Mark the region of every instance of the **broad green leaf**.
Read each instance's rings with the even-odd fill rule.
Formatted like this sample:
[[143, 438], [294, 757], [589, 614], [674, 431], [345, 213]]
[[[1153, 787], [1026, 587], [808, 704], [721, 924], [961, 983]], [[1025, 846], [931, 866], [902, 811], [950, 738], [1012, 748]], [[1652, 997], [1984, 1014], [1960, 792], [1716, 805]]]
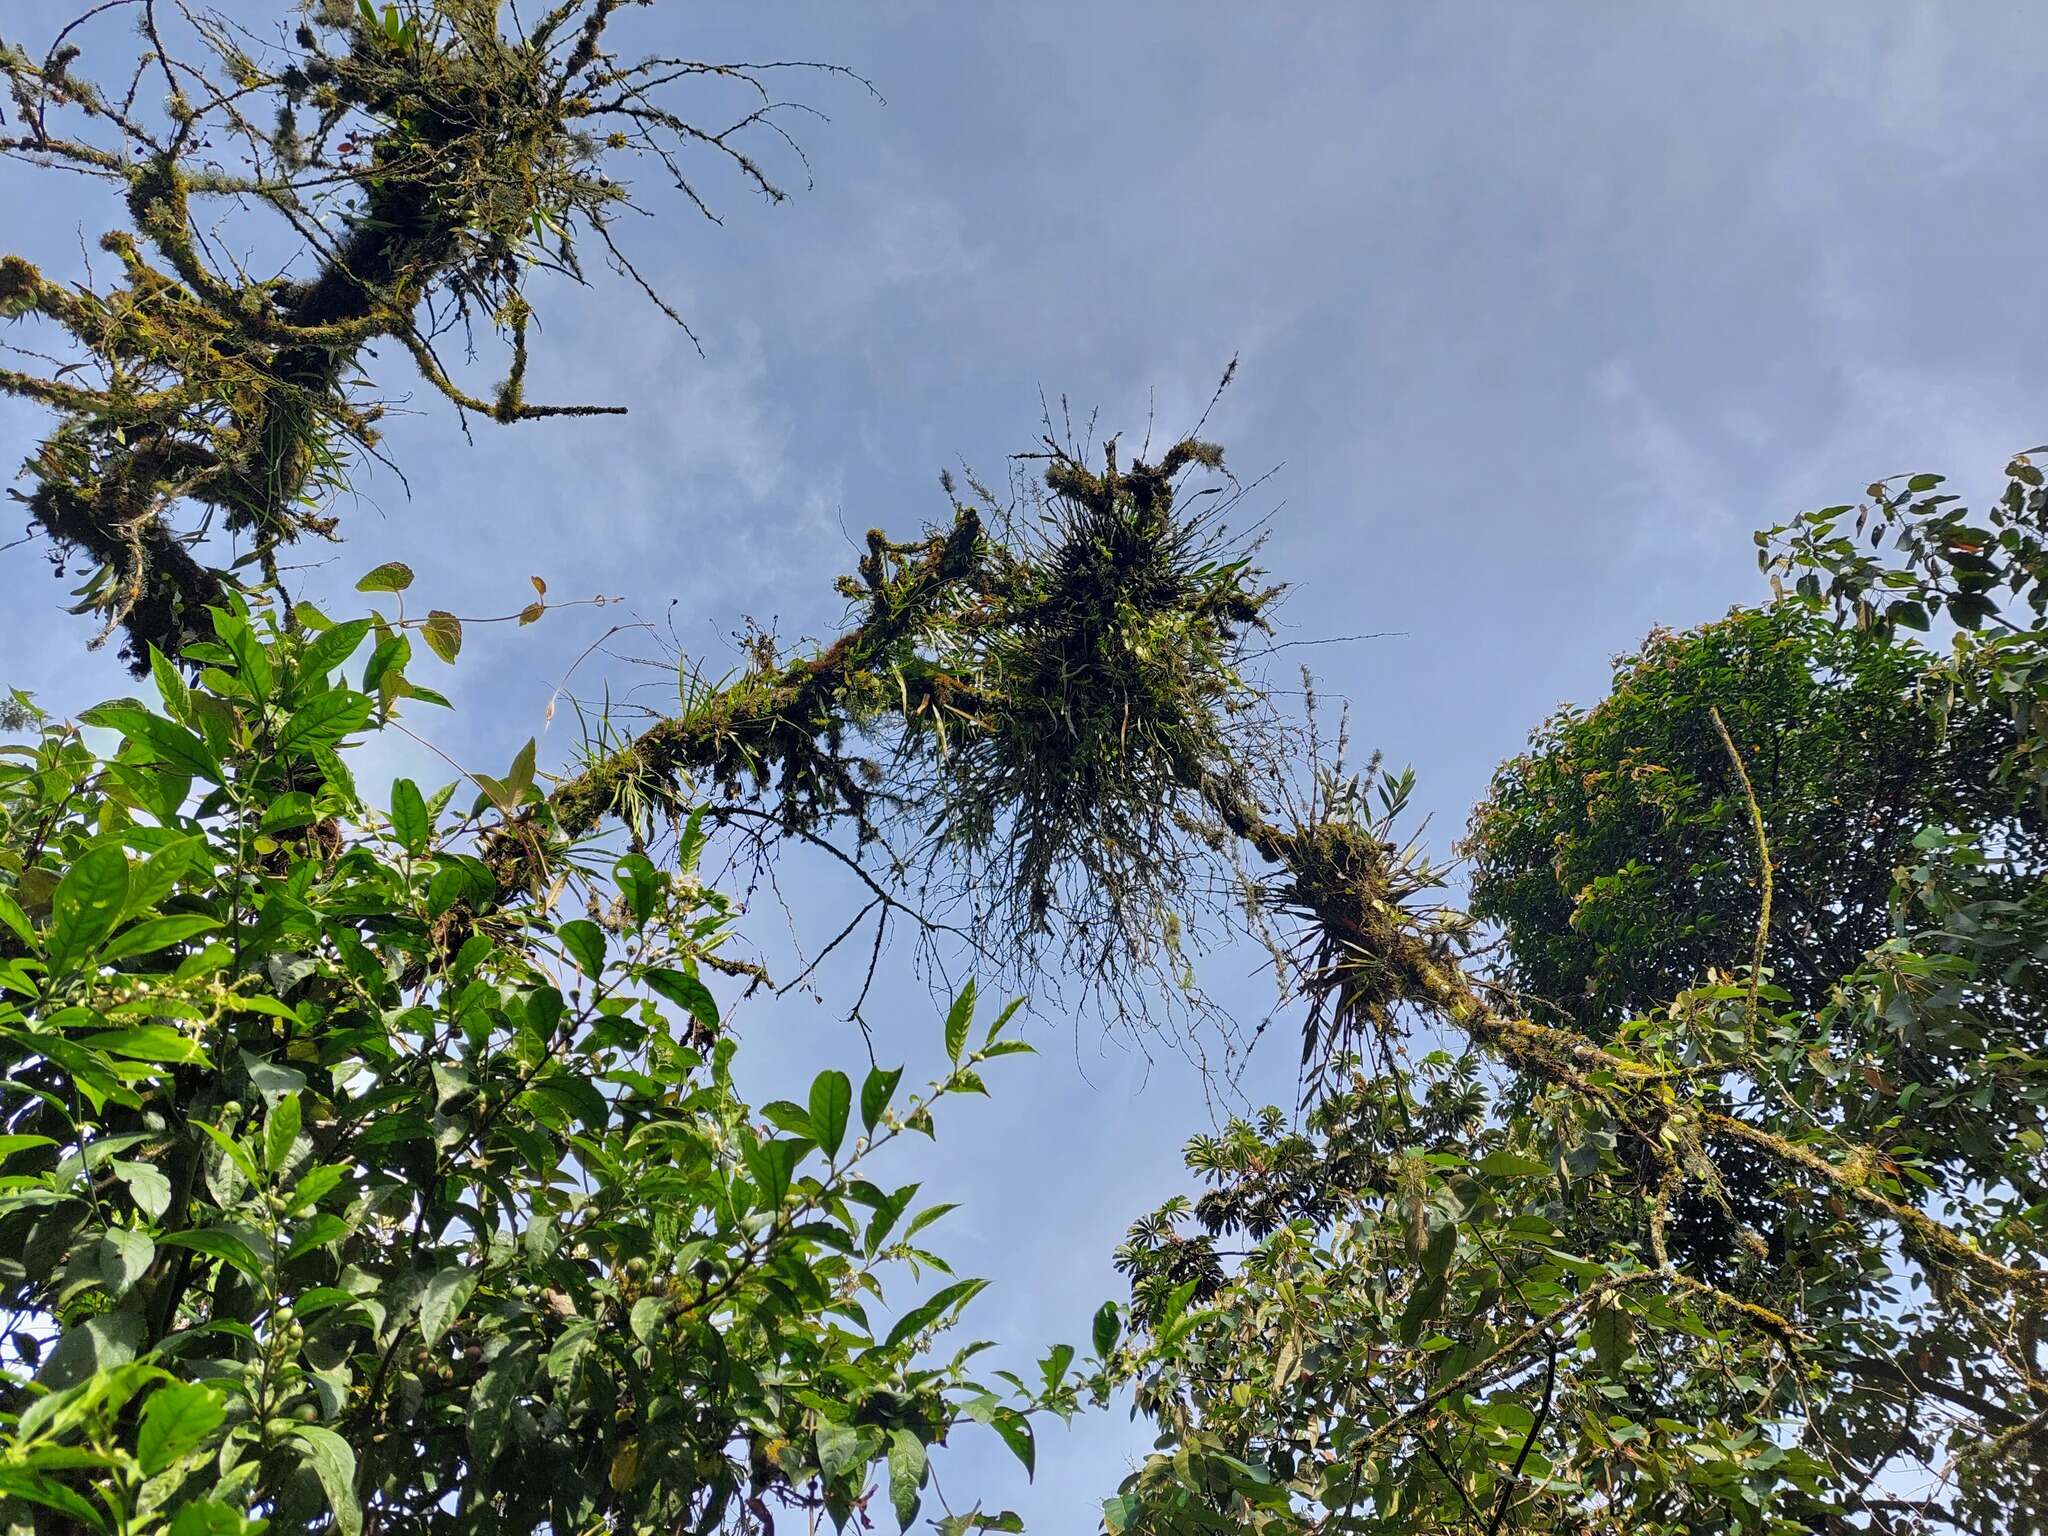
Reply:
[[148, 1270], [155, 1257], [155, 1245], [146, 1233], [132, 1228], [112, 1227], [102, 1236], [99, 1261], [101, 1276], [109, 1293], [117, 1298], [126, 1293]]
[[391, 561], [377, 566], [363, 576], [356, 585], [356, 590], [363, 593], [386, 592], [398, 593], [409, 589], [414, 579], [414, 573], [409, 566], [401, 562]]
[[198, 1042], [172, 1025], [152, 1023], [95, 1033], [84, 1040], [86, 1044], [97, 1050], [129, 1059], [167, 1065], [205, 1064], [207, 1059]]
[[168, 1208], [171, 1193], [170, 1180], [159, 1170], [148, 1163], [116, 1160], [110, 1164], [113, 1173], [125, 1185], [138, 1210], [148, 1219], [154, 1221], [160, 1219]]
[[800, 1140], [778, 1138], [754, 1143], [745, 1149], [745, 1162], [760, 1191], [759, 1209], [769, 1211], [777, 1210], [788, 1191], [794, 1170], [807, 1144]]
[[181, 773], [222, 783], [226, 778], [216, 757], [199, 736], [182, 725], [134, 706], [102, 706], [83, 715], [86, 723], [112, 728], [149, 750], [156, 760]]
[[98, 844], [80, 855], [60, 880], [52, 898], [52, 918], [44, 949], [53, 972], [66, 972], [97, 950], [120, 918], [126, 900], [129, 876], [126, 856], [117, 844]]
[[262, 1260], [244, 1239], [222, 1228], [206, 1228], [165, 1235], [159, 1238], [159, 1244], [186, 1248], [226, 1263], [252, 1278], [260, 1280], [265, 1269]]
[[999, 1408], [991, 1417], [990, 1424], [1026, 1470], [1027, 1479], [1035, 1478], [1035, 1436], [1030, 1422], [1013, 1408]]
[[238, 1512], [212, 1499], [197, 1499], [180, 1505], [170, 1527], [170, 1536], [242, 1536], [251, 1526]]
[[180, 914], [147, 919], [133, 925], [119, 934], [100, 953], [100, 961], [109, 963], [139, 955], [149, 954], [221, 927], [217, 919], [197, 914]]
[[334, 626], [324, 631], [304, 647], [297, 662], [301, 683], [315, 680], [324, 681], [329, 673], [346, 663], [372, 628], [372, 621], [367, 618], [358, 618]]
[[299, 1179], [289, 1199], [287, 1214], [294, 1214], [307, 1210], [343, 1182], [345, 1175], [344, 1167], [329, 1164], [313, 1167]]
[[821, 1419], [815, 1435], [819, 1468], [828, 1479], [836, 1479], [865, 1467], [879, 1448], [878, 1432], [868, 1427], [842, 1424], [829, 1419]]
[[205, 838], [197, 834], [174, 838], [157, 848], [146, 860], [130, 869], [128, 895], [123, 917], [137, 918], [153, 908], [172, 892], [182, 880], [208, 866], [208, 848]]
[[38, 1380], [48, 1388], [59, 1389], [78, 1384], [97, 1374], [109, 1372], [136, 1359], [146, 1335], [143, 1319], [131, 1310], [120, 1310], [98, 1314], [66, 1328], [38, 1373]]
[[903, 1315], [892, 1328], [884, 1347], [893, 1347], [915, 1336], [931, 1326], [952, 1309], [962, 1306], [987, 1285], [985, 1280], [971, 1279], [950, 1284], [923, 1303]]
[[463, 634], [461, 622], [457, 616], [445, 610], [434, 609], [430, 612], [422, 627], [422, 635], [430, 650], [445, 663], [453, 664], [462, 646]]
[[[643, 926], [649, 921], [657, 907], [664, 882], [661, 873], [644, 854], [629, 853], [618, 861], [614, 870], [615, 878], [637, 922]], [[531, 783], [530, 768], [527, 782]]]
[[40, 953], [40, 945], [36, 931], [23, 910], [13, 897], [4, 891], [0, 891], [0, 924], [4, 924], [31, 953]]
[[200, 1446], [225, 1419], [225, 1408], [217, 1395], [207, 1387], [195, 1383], [166, 1385], [151, 1395], [145, 1405], [137, 1433], [136, 1454], [145, 1475], [155, 1476]]
[[1107, 1360], [1121, 1333], [1121, 1319], [1115, 1301], [1107, 1301], [1098, 1309], [1093, 1322], [1092, 1338], [1096, 1356], [1100, 1359]]
[[0, 1467], [0, 1495], [29, 1501], [57, 1511], [89, 1531], [106, 1532], [109, 1528], [101, 1512], [70, 1488], [52, 1478], [25, 1468]]
[[905, 1428], [892, 1431], [888, 1455], [891, 1501], [901, 1527], [907, 1530], [916, 1517], [927, 1460], [925, 1447], [915, 1434]]
[[573, 919], [560, 925], [556, 934], [580, 969], [592, 979], [601, 978], [604, 968], [606, 945], [604, 934], [597, 924], [586, 919]]
[[408, 853], [417, 856], [426, 849], [433, 829], [421, 791], [413, 781], [407, 778], [394, 780], [391, 792], [391, 820], [394, 833]]
[[663, 968], [648, 970], [645, 976], [647, 985], [666, 1000], [684, 1009], [707, 1030], [716, 1030], [719, 1024], [719, 1014], [715, 998], [701, 981], [681, 971]]
[[1480, 1159], [1477, 1166], [1481, 1172], [1498, 1177], [1533, 1177], [1548, 1174], [1551, 1170], [1546, 1163], [1523, 1154], [1507, 1150], [1496, 1150]]
[[779, 1100], [763, 1105], [759, 1112], [762, 1118], [789, 1134], [813, 1141], [818, 1140], [809, 1110], [790, 1101]]
[[1619, 1305], [1610, 1300], [1597, 1307], [1592, 1320], [1591, 1333], [1597, 1361], [1602, 1370], [1611, 1373], [1618, 1372], [1632, 1354], [1630, 1321], [1627, 1312]]
[[411, 655], [410, 641], [403, 633], [393, 633], [380, 640], [365, 667], [361, 689], [367, 694], [381, 694], [387, 678], [401, 677]]
[[466, 1306], [478, 1283], [478, 1277], [474, 1268], [464, 1265], [442, 1269], [432, 1276], [422, 1290], [418, 1308], [420, 1329], [425, 1345], [430, 1348], [438, 1342]]
[[165, 710], [173, 719], [182, 720], [186, 718], [189, 705], [189, 688], [175, 667], [153, 643], [148, 647], [151, 673], [159, 691]]
[[351, 732], [361, 729], [370, 720], [373, 704], [367, 696], [343, 689], [337, 689], [315, 696], [296, 708], [277, 736], [277, 748], [282, 753], [308, 753], [318, 749], [333, 747]]
[[903, 1074], [902, 1067], [886, 1071], [876, 1067], [871, 1069], [863, 1084], [861, 1096], [862, 1119], [868, 1134], [874, 1133]]
[[316, 1425], [298, 1425], [293, 1428], [306, 1462], [311, 1466], [327, 1496], [340, 1536], [361, 1536], [362, 1516], [354, 1491], [356, 1465], [353, 1451], [339, 1434]]
[[264, 1159], [267, 1170], [274, 1175], [282, 1171], [288, 1163], [301, 1131], [303, 1115], [299, 1095], [293, 1093], [285, 1096], [271, 1108], [265, 1120], [264, 1135]]
[[1426, 1245], [1421, 1259], [1424, 1270], [1432, 1277], [1441, 1277], [1447, 1272], [1456, 1253], [1458, 1244], [1458, 1228], [1456, 1223], [1433, 1212], [1431, 1216]]
[[852, 1091], [850, 1080], [842, 1071], [827, 1069], [814, 1080], [809, 1097], [809, 1112], [815, 1138], [828, 1158], [836, 1156], [843, 1142], [850, 1112]]
[[288, 791], [274, 797], [264, 810], [259, 826], [261, 831], [271, 833], [290, 830], [310, 824], [316, 817], [315, 804], [311, 795], [303, 791]]
[[645, 1343], [652, 1343], [668, 1311], [668, 1305], [665, 1298], [653, 1296], [642, 1296], [635, 1301], [630, 1311], [629, 1325], [635, 1337]]

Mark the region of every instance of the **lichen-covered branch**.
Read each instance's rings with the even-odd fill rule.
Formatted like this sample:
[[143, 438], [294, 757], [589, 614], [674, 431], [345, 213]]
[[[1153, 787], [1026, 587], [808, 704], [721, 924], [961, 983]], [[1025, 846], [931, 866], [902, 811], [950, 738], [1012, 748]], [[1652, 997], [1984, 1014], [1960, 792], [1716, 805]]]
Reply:
[[[771, 201], [785, 196], [747, 146], [754, 133], [781, 134], [762, 69], [660, 58], [622, 64], [603, 49], [613, 0], [569, 0], [523, 31], [490, 0], [378, 9], [331, 1], [310, 6], [287, 47], [259, 57], [248, 34], [179, 6], [183, 52], [167, 49], [156, 8], [145, 6], [144, 55], [124, 98], [112, 97], [79, 67], [82, 43], [100, 35], [87, 22], [121, 6], [86, 9], [39, 55], [0, 37], [0, 67], [13, 99], [0, 153], [105, 180], [117, 188], [128, 226], [101, 240], [121, 274], [107, 289], [57, 284], [16, 256], [0, 264], [0, 318], [45, 323], [70, 351], [47, 369], [0, 369], [0, 391], [54, 409], [59, 422], [24, 468], [25, 504], [59, 558], [89, 563], [83, 602], [141, 670], [152, 646], [173, 657], [240, 578], [202, 556], [209, 535], [228, 535], [270, 576], [277, 546], [337, 531], [328, 503], [376, 440], [380, 409], [361, 370], [376, 342], [398, 342], [434, 389], [459, 408], [501, 423], [617, 411], [618, 407], [528, 401], [529, 276], [544, 270], [582, 279], [577, 239], [593, 233], [643, 288], [607, 227], [628, 205], [626, 184], [606, 170], [617, 156], [645, 155], [702, 211], [711, 212], [685, 161], [701, 154]], [[280, 216], [303, 245], [302, 276], [254, 277], [223, 254], [202, 203]], [[509, 373], [491, 398], [463, 386], [438, 360], [432, 338], [451, 326], [496, 328], [510, 351]], [[661, 102], [663, 90], [713, 80], [753, 99], [728, 127], [701, 127]], [[169, 93], [159, 112], [137, 102], [142, 78], [160, 78]]]

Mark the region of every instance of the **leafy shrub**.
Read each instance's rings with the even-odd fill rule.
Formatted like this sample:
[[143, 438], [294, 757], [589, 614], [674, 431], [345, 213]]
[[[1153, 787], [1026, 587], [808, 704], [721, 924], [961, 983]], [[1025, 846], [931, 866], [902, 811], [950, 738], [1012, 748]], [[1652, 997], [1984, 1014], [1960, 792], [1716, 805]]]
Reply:
[[[696, 825], [671, 872], [634, 853], [591, 882], [562, 851], [550, 892], [507, 902], [467, 844], [491, 803], [533, 797], [531, 754], [466, 816], [404, 779], [375, 810], [351, 776], [352, 742], [388, 725], [394, 690], [337, 676], [376, 632], [369, 672], [389, 671], [402, 636], [380, 619], [333, 624], [303, 607], [292, 621], [215, 609], [215, 640], [188, 647], [196, 684], [156, 656], [157, 705], [115, 700], [82, 717], [112, 739], [53, 724], [0, 761], [0, 1117], [0, 1265], [11, 1359], [0, 1373], [0, 1495], [17, 1528], [187, 1535], [241, 1531], [707, 1531], [790, 1504], [843, 1521], [866, 1508], [874, 1468], [906, 1525], [917, 1510], [930, 1450], [967, 1416], [990, 1426], [1030, 1467], [1033, 1412], [1072, 1407], [1067, 1350], [1048, 1359], [1043, 1388], [993, 1394], [936, 1343], [985, 1282], [954, 1278], [924, 1232], [945, 1210], [871, 1180], [876, 1149], [913, 1131], [931, 1135], [937, 1101], [979, 1091], [985, 1061], [1030, 1048], [990, 1025], [970, 1050], [971, 987], [946, 1019], [949, 1070], [920, 1095], [899, 1097], [900, 1071], [820, 1072], [804, 1098], [750, 1111], [732, 1087], [733, 1041], [710, 986], [735, 909], [695, 877]], [[878, 1313], [886, 1284], [929, 1267], [946, 1283], [888, 1323]], [[946, 1528], [1016, 1523], [970, 1512]]]

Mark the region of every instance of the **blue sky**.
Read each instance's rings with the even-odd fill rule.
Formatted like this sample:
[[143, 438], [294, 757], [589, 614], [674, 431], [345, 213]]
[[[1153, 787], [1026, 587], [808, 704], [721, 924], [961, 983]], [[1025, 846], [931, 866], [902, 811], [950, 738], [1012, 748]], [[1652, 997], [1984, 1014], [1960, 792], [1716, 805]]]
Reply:
[[[712, 175], [721, 229], [665, 200], [623, 240], [703, 337], [703, 357], [620, 284], [546, 291], [532, 396], [629, 403], [628, 419], [461, 430], [423, 391], [390, 434], [411, 486], [369, 475], [332, 563], [302, 579], [333, 594], [382, 558], [413, 563], [422, 601], [469, 615], [516, 610], [534, 573], [557, 595], [616, 594], [623, 606], [476, 631], [448, 685], [457, 712], [412, 721], [464, 764], [494, 772], [535, 732], [553, 681], [616, 618], [665, 623], [719, 672], [747, 615], [795, 636], [827, 632], [840, 611], [828, 585], [875, 523], [904, 536], [945, 513], [936, 471], [964, 462], [992, 475], [1036, 437], [1040, 392], [1101, 410], [1105, 431], [1191, 425], [1232, 354], [1242, 373], [1210, 424], [1241, 475], [1277, 469], [1253, 507], [1271, 514], [1268, 564], [1294, 587], [1285, 639], [1394, 632], [1308, 652], [1327, 691], [1350, 700], [1358, 739], [1414, 766], [1444, 846], [1491, 771], [1559, 701], [1597, 697], [1609, 658], [1655, 624], [1688, 625], [1760, 594], [1748, 532], [1891, 473], [1935, 468], [1982, 492], [2011, 451], [2048, 438], [2038, 368], [2048, 322], [2035, 298], [2048, 221], [2033, 193], [2048, 141], [2036, 74], [2048, 21], [2019, 5], [1200, 4], [902, 4], [659, 7], [630, 13], [623, 38], [706, 57], [827, 59], [872, 78], [887, 102], [822, 76], [788, 84], [832, 120], [797, 124], [816, 185], [781, 161], [796, 198], [772, 209]], [[943, 1123], [932, 1196], [962, 1201], [946, 1252], [997, 1283], [978, 1306], [978, 1331], [1006, 1341], [1082, 1339], [1095, 1302], [1116, 1290], [1108, 1254], [1131, 1217], [1177, 1188], [1178, 1146], [1212, 1111], [1191, 1065], [1046, 1007], [1032, 1028], [1045, 1054], [999, 1075], [994, 1103]], [[1020, 1508], [1039, 1532], [1083, 1530], [1143, 1439], [1115, 1415], [1045, 1439], [1036, 1487], [1022, 1489], [999, 1448], [964, 1443], [941, 1471], [949, 1496]], [[69, 710], [127, 686], [108, 656], [87, 661], [38, 548], [0, 553], [0, 679]], [[0, 244], [67, 273], [116, 212], [93, 188], [0, 166]], [[764, 1089], [864, 1053], [841, 1015], [847, 976], [827, 971], [826, 1001], [738, 1011]], [[902, 945], [885, 958], [878, 1050], [931, 1066], [938, 1023]], [[807, 862], [789, 871], [806, 940], [846, 892]], [[1283, 1037], [1248, 1072], [1254, 1101], [1291, 1095], [1293, 1053]], [[1222, 956], [1212, 980], [1252, 1009], [1267, 1001], [1252, 956]], [[35, 437], [35, 413], [0, 402], [0, 459], [18, 461]], [[790, 927], [765, 891], [752, 919], [764, 951], [785, 955]], [[632, 688], [652, 675], [599, 657], [578, 685]], [[542, 758], [564, 761], [572, 727], [558, 714]], [[391, 753], [392, 766], [440, 782], [421, 754]], [[47, 6], [10, 5], [4, 36]]]

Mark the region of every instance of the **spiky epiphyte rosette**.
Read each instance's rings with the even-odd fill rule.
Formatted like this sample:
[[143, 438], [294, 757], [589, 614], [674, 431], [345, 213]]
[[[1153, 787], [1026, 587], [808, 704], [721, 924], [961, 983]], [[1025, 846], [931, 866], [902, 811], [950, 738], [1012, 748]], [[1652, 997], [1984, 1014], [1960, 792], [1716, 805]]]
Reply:
[[1190, 881], [1219, 866], [1222, 837], [1202, 799], [1206, 782], [1243, 780], [1271, 725], [1264, 694], [1244, 676], [1246, 636], [1266, 629], [1266, 612], [1281, 589], [1262, 586], [1248, 546], [1234, 541], [1222, 518], [1237, 498], [1226, 480], [1203, 509], [1190, 514], [1180, 494], [1190, 470], [1223, 471], [1220, 448], [1188, 438], [1151, 463], [1120, 465], [1113, 439], [1094, 470], [1068, 449], [1048, 444], [1043, 480], [1011, 512], [1006, 539], [991, 551], [987, 585], [999, 622], [962, 626], [954, 669], [974, 678], [975, 724], [943, 744], [940, 783], [946, 844], [974, 861], [985, 908], [1013, 934], [1035, 936], [1058, 924], [1099, 967], [1143, 962], [1175, 949]]

